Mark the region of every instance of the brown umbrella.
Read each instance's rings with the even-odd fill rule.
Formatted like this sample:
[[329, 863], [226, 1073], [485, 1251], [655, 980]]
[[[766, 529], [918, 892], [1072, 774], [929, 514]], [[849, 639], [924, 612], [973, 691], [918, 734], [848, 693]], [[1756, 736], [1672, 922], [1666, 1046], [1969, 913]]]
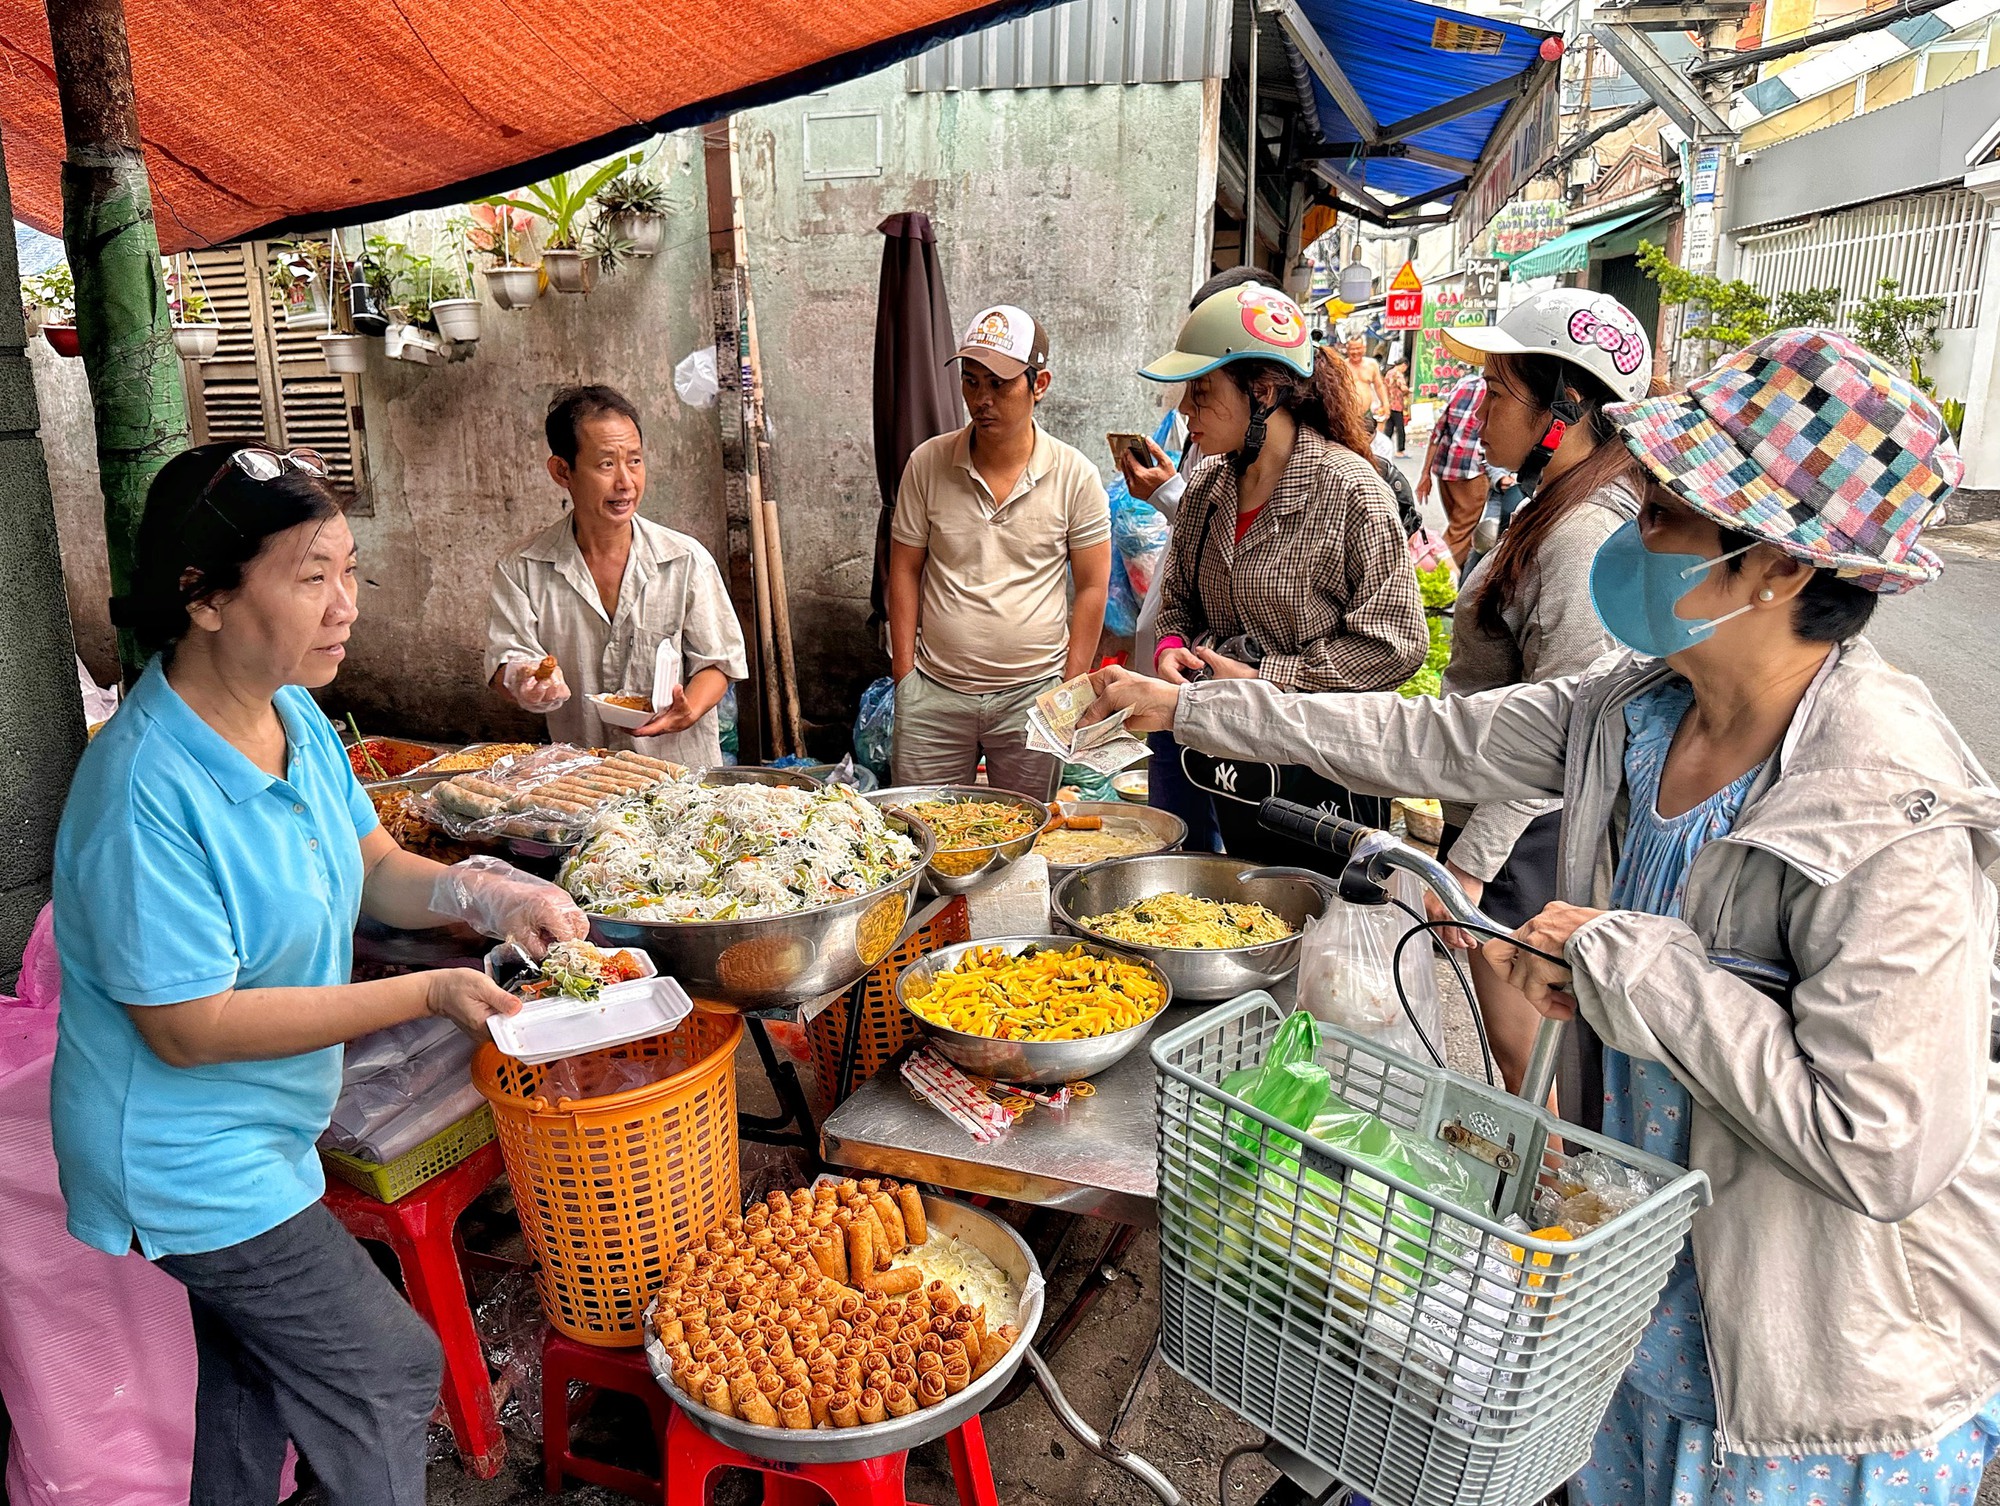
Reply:
[[885, 239], [879, 289], [875, 348], [873, 413], [876, 466], [883, 505], [877, 523], [871, 598], [870, 629], [886, 620], [885, 588], [889, 556], [890, 526], [901, 476], [911, 452], [924, 441], [965, 423], [958, 383], [946, 364], [957, 349], [957, 332], [952, 321], [931, 223], [925, 214], [913, 211], [892, 215], [878, 227]]

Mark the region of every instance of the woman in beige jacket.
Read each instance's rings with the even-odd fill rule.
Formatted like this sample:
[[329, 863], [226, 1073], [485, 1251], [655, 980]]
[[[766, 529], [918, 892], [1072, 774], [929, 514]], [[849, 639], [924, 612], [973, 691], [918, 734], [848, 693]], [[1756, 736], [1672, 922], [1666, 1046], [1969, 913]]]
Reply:
[[[1836, 334], [1789, 330], [1730, 358], [1687, 393], [1613, 409], [1623, 437], [1651, 471], [1643, 514], [1598, 551], [1592, 601], [1628, 652], [1608, 655], [1581, 675], [1442, 701], [1286, 694], [1247, 680], [1174, 688], [1107, 670], [1101, 708], [1135, 707], [1134, 728], [1169, 725], [1185, 746], [1298, 759], [1361, 790], [1421, 789], [1469, 802], [1563, 797], [1559, 893], [1517, 936], [1563, 966], [1497, 940], [1487, 956], [1549, 1016], [1580, 1012], [1605, 1043], [1605, 1129], [1705, 1172], [1714, 1188], [1572, 1492], [1579, 1501], [1678, 1506], [1913, 1506], [1970, 1500], [2000, 1436], [2000, 1076], [1991, 1060], [1996, 897], [1983, 871], [2000, 856], [2000, 793], [1918, 682], [1887, 667], [1860, 634], [1876, 597], [1935, 579], [1940, 561], [1917, 541], [1963, 470], [1935, 408], [1899, 375]], [[1709, 963], [1720, 949], [1781, 964], [1797, 983], [1775, 1000]]]

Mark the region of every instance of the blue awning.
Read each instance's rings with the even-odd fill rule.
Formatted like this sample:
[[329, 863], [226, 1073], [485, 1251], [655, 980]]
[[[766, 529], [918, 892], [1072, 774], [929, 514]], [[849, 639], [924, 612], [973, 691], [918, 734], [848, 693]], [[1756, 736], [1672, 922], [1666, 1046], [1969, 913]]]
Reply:
[[[1476, 165], [1484, 160], [1511, 101], [1534, 87], [1553, 87], [1556, 67], [1540, 59], [1539, 48], [1550, 33], [1490, 17], [1409, 0], [1292, 0], [1376, 124], [1381, 140], [1371, 146], [1319, 74], [1311, 56], [1301, 57], [1325, 148], [1351, 145], [1353, 152], [1321, 157], [1324, 166], [1386, 198], [1406, 198], [1441, 191], [1468, 175], [1462, 167], [1420, 160], [1419, 153]], [[1491, 102], [1406, 136], [1397, 127], [1485, 91]]]
[[1619, 215], [1571, 230], [1516, 258], [1509, 267], [1509, 279], [1516, 282], [1582, 270], [1589, 265], [1593, 243], [1637, 221], [1661, 213], [1659, 207], [1650, 205], [1642, 209]]

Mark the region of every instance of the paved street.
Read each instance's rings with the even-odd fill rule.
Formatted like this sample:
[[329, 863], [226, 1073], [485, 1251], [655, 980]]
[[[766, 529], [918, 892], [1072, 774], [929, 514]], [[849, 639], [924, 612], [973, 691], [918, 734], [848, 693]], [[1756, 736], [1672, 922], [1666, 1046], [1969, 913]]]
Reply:
[[1868, 634], [1889, 661], [1921, 677], [1989, 772], [2000, 769], [2000, 695], [1995, 695], [1994, 670], [2000, 663], [2000, 522], [1939, 530], [1931, 537], [1947, 564], [1941, 580], [1880, 605]]

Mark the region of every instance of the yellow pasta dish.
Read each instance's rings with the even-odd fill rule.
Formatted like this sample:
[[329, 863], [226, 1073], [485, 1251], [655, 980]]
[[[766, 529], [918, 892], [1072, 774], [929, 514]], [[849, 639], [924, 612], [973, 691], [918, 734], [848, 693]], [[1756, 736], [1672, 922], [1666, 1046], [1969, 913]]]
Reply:
[[1099, 957], [1079, 945], [1064, 951], [1044, 950], [1012, 957], [998, 948], [975, 948], [963, 954], [955, 967], [930, 979], [920, 992], [913, 988], [907, 1001], [912, 1011], [927, 1022], [957, 1032], [997, 1039], [1045, 1042], [1087, 1039], [1145, 1023], [1165, 1004], [1166, 991], [1147, 968], [1135, 962]]
[[1033, 808], [997, 801], [918, 800], [908, 803], [906, 809], [934, 830], [938, 852], [954, 852], [986, 847], [1024, 837], [1038, 831], [1044, 820]]
[[1170, 892], [1140, 900], [1115, 911], [1080, 920], [1086, 929], [1109, 940], [1178, 949], [1233, 949], [1280, 941], [1294, 934], [1294, 928], [1283, 918], [1257, 903], [1220, 901]]

